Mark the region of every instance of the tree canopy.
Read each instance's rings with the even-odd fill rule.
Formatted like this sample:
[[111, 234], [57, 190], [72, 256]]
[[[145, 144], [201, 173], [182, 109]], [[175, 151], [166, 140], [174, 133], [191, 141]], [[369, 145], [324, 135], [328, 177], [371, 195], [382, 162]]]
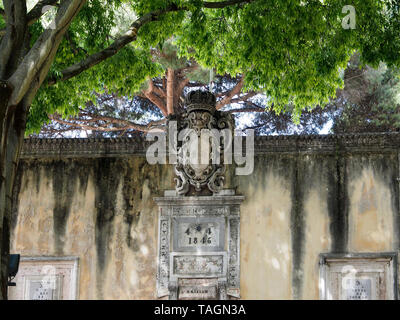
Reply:
[[[177, 47], [179, 55], [194, 60], [204, 68], [215, 68], [217, 74], [240, 75], [244, 76], [244, 90], [262, 92], [268, 96], [273, 107], [277, 112], [290, 110], [293, 118], [299, 120], [302, 109], [328, 104], [329, 98], [335, 96], [337, 88], [343, 86], [343, 72], [350, 57], [356, 49], [360, 52], [362, 61], [377, 66], [382, 59], [390, 65], [399, 63], [399, 6], [394, 1], [355, 1], [356, 17], [356, 29], [344, 29], [342, 25], [344, 1], [268, 1], [258, 0], [210, 2], [198, 1], [97, 1], [87, 1], [74, 19], [61, 42], [48, 76], [32, 104], [28, 125], [29, 132], [38, 131], [48, 115], [56, 112], [63, 116], [79, 113], [79, 108], [91, 100], [96, 101], [95, 93], [112, 92], [132, 98], [140, 91], [148, 78], [161, 77], [167, 68], [152, 58], [151, 49], [162, 46], [170, 37]], [[39, 20], [31, 25], [31, 44], [42, 34], [43, 27]], [[130, 21], [136, 21], [129, 27], [126, 23]]]
[[[292, 122], [292, 113], [290, 109], [278, 114], [271, 107], [268, 96], [254, 91], [242, 92], [242, 77], [217, 76], [212, 79], [211, 87], [217, 98], [217, 107], [223, 111], [232, 113], [236, 121], [236, 128], [244, 130], [250, 128], [263, 135], [276, 134], [303, 134], [381, 132], [400, 131], [400, 84], [399, 69], [395, 67], [388, 68], [383, 62], [376, 68], [360, 65], [360, 55], [356, 54], [351, 59], [344, 73], [344, 88], [337, 90], [336, 98], [331, 98], [327, 105], [313, 108], [302, 112], [298, 123]], [[137, 135], [155, 128], [165, 130], [166, 119], [163, 113], [168, 100], [167, 79], [171, 72], [166, 72], [162, 78], [149, 79], [141, 92], [131, 99], [111, 92], [100, 94], [95, 92], [96, 100], [86, 102], [85, 106], [80, 107], [78, 115], [64, 119], [57, 113], [49, 116], [52, 121], [42, 127], [38, 137], [116, 137]], [[172, 69], [175, 80], [172, 91], [176, 101], [175, 110], [183, 111], [183, 96], [190, 90], [201, 89], [210, 90], [210, 71], [202, 68], [195, 62], [176, 57], [175, 51], [170, 48], [164, 53], [154, 49], [154, 54], [160, 58], [162, 65]]]

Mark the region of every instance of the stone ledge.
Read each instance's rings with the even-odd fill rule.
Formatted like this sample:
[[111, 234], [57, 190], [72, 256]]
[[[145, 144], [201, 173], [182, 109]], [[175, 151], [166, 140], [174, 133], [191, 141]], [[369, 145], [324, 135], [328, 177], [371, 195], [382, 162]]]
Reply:
[[[378, 133], [374, 134], [354, 134], [332, 135], [307, 135], [277, 136], [255, 136], [255, 154], [276, 153], [325, 153], [348, 152], [393, 152], [400, 148], [400, 133]], [[147, 148], [152, 142], [147, 141], [143, 138], [136, 137], [134, 138], [109, 138], [111, 139], [100, 138], [42, 139], [35, 138], [25, 139], [23, 148], [21, 155], [21, 159], [38, 158], [84, 158], [107, 157], [144, 156]]]

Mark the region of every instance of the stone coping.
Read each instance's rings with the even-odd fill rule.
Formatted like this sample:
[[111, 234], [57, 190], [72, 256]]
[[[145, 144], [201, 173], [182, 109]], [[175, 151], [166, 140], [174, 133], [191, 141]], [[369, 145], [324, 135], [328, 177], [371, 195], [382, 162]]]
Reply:
[[[255, 154], [276, 153], [320, 153], [355, 152], [396, 152], [400, 147], [400, 133], [370, 133], [366, 134], [321, 135], [292, 135], [270, 136], [256, 136], [254, 144], [255, 150]], [[148, 146], [152, 143], [140, 137], [132, 138], [71, 138], [53, 139], [29, 138], [24, 140], [24, 145], [21, 154], [21, 159], [38, 158], [82, 158], [109, 157], [144, 156]]]

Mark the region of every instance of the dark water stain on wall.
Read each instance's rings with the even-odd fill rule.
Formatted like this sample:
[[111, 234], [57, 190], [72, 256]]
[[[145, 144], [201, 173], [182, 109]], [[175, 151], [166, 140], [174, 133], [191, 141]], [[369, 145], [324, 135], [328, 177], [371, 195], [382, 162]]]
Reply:
[[369, 154], [353, 155], [349, 158], [349, 162], [348, 173], [351, 179], [355, 179], [362, 175], [364, 169], [368, 168], [373, 170], [375, 180], [383, 185], [388, 186], [390, 192], [391, 206], [393, 214], [393, 249], [399, 249], [400, 243], [400, 231], [399, 200], [399, 183], [398, 179], [399, 175], [399, 159], [397, 153], [388, 153], [384, 154], [370, 153]]
[[105, 271], [109, 254], [109, 250], [108, 246], [111, 238], [113, 229], [112, 225], [115, 215], [116, 204], [118, 185], [122, 176], [124, 175], [123, 168], [120, 163], [120, 160], [108, 158], [101, 158], [95, 160], [93, 164], [95, 192], [95, 205], [96, 213], [95, 238], [98, 270], [97, 275], [97, 287], [98, 295], [101, 300], [104, 297], [103, 288], [104, 271]]
[[135, 251], [139, 251], [139, 245], [137, 241], [131, 235], [131, 229], [133, 225], [137, 227], [140, 217], [140, 213], [137, 209], [137, 201], [138, 195], [142, 192], [138, 192], [141, 185], [139, 185], [137, 180], [139, 176], [141, 176], [133, 166], [133, 164], [127, 166], [126, 176], [124, 176], [123, 187], [124, 209], [124, 221], [127, 225], [126, 230], [126, 235], [125, 237], [128, 247]]
[[12, 234], [14, 231], [17, 225], [18, 219], [18, 214], [19, 210], [18, 210], [20, 202], [20, 198], [19, 196], [21, 191], [22, 185], [22, 181], [23, 173], [27, 170], [26, 166], [24, 162], [20, 162], [18, 166], [18, 168], [14, 183], [12, 197], [13, 195], [12, 204], [11, 218], [10, 227], [10, 233]]
[[69, 215], [70, 215], [72, 202], [76, 191], [78, 174], [75, 162], [70, 160], [62, 160], [60, 161], [54, 161], [51, 165], [54, 204], [53, 213], [53, 226], [54, 230], [55, 252], [60, 255], [63, 254], [64, 248], [66, 228]]
[[340, 160], [331, 155], [321, 155], [288, 154], [284, 155], [278, 155], [256, 156], [255, 165], [256, 170], [251, 176], [232, 179], [239, 185], [238, 190], [244, 193], [249, 200], [253, 196], [245, 192], [251, 184], [260, 190], [267, 190], [267, 172], [271, 171], [285, 181], [291, 192], [291, 202], [290, 223], [292, 263], [292, 295], [294, 299], [301, 299], [304, 282], [304, 258], [307, 245], [305, 235], [307, 225], [305, 207], [305, 203], [312, 189], [327, 188], [328, 212], [330, 220], [330, 229], [333, 251], [343, 252], [347, 246], [348, 218], [348, 204], [346, 187], [347, 179], [345, 172], [345, 160]]
[[395, 155], [396, 159], [393, 161], [394, 169], [391, 173], [390, 182], [390, 188], [392, 197], [393, 219], [394, 246], [394, 250], [400, 250], [400, 185], [399, 187], [400, 179], [400, 153]]
[[399, 163], [398, 161], [399, 159], [397, 154], [390, 154], [386, 155], [381, 155], [369, 158], [370, 161], [374, 161], [374, 165], [377, 175], [376, 179], [382, 183], [383, 185], [387, 185], [390, 190], [391, 205], [393, 214], [393, 246], [394, 250], [398, 250], [400, 245], [400, 230], [399, 201]]
[[[126, 169], [126, 175], [124, 176], [123, 183], [124, 215], [124, 220], [127, 225], [126, 230], [126, 237], [125, 237], [128, 247], [134, 251], [138, 251], [140, 248], [139, 244], [136, 238], [132, 237], [130, 231], [138, 225], [141, 215], [138, 206], [143, 200], [143, 189], [146, 182], [152, 197], [162, 195], [162, 191], [164, 180], [168, 180], [167, 175], [168, 167], [159, 165], [149, 165], [145, 159], [136, 158], [135, 160], [124, 162]], [[147, 199], [152, 202], [147, 204], [148, 206], [153, 205], [152, 199]]]
[[307, 168], [308, 163], [302, 160], [300, 156], [296, 156], [291, 165], [292, 177], [292, 188], [291, 193], [292, 205], [290, 215], [290, 226], [292, 250], [292, 295], [294, 299], [301, 299], [303, 283], [303, 263], [305, 240], [305, 235], [304, 230], [305, 226], [304, 197], [309, 185], [306, 180]]
[[343, 253], [347, 251], [349, 226], [348, 225], [349, 203], [348, 199], [347, 186], [346, 162], [347, 162], [346, 158], [337, 154], [330, 157], [328, 162], [328, 166], [326, 169], [328, 194], [327, 205], [330, 222], [329, 229], [331, 237], [331, 252], [336, 253]]

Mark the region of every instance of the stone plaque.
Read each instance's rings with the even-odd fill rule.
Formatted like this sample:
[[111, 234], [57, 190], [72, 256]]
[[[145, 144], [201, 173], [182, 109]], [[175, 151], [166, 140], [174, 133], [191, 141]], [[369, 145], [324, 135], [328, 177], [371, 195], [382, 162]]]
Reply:
[[[243, 196], [235, 195], [234, 190], [224, 190], [211, 196], [179, 196], [176, 191], [166, 191], [164, 197], [158, 197], [154, 198], [159, 207], [159, 220], [157, 287], [157, 298], [163, 298], [167, 296], [170, 300], [181, 299], [219, 299], [224, 300], [233, 298], [240, 299], [240, 203], [244, 200]], [[207, 285], [189, 284], [186, 280], [206, 281]], [[215, 279], [215, 285], [208, 285], [211, 279]]]
[[181, 217], [173, 219], [173, 227], [174, 233], [173, 237], [174, 251], [190, 251], [194, 252], [205, 251], [223, 251], [225, 242], [225, 218], [221, 217]]
[[347, 300], [371, 300], [371, 287], [372, 280], [370, 279], [352, 278], [354, 279], [346, 279], [346, 286], [344, 298]]
[[330, 300], [386, 300], [397, 299], [397, 267], [397, 253], [349, 253], [345, 254], [320, 254], [320, 298]]
[[25, 286], [24, 296], [24, 300], [61, 300], [62, 284], [62, 277], [58, 276], [29, 276], [25, 278], [24, 288]]
[[9, 287], [9, 300], [72, 300], [77, 298], [78, 288], [78, 257], [21, 257], [18, 274], [15, 278], [16, 287]]
[[204, 276], [208, 277], [215, 276], [220, 276], [224, 274], [224, 255], [220, 254], [221, 255], [172, 255], [172, 275], [177, 276]]
[[180, 279], [179, 283], [178, 294], [178, 299], [183, 300], [213, 300], [217, 299], [218, 290], [217, 289], [217, 281], [214, 279]]

